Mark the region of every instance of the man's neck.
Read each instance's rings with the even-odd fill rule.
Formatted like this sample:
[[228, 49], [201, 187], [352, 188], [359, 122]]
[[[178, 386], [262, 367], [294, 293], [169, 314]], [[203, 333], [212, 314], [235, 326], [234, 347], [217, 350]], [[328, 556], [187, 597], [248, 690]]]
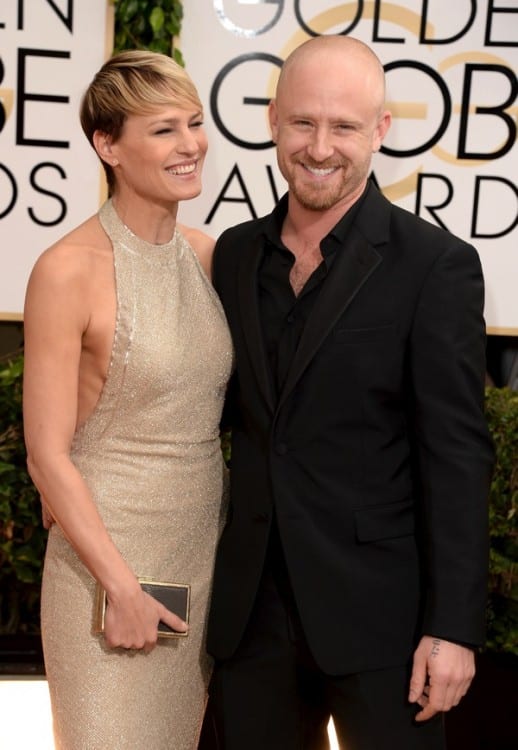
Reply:
[[[283, 240], [288, 237], [297, 246], [319, 246], [321, 242], [337, 224], [362, 194], [365, 186], [348, 199], [340, 202], [331, 208], [320, 211], [307, 209], [298, 202], [290, 192], [288, 202], [288, 211], [284, 220], [282, 231]], [[290, 247], [290, 242], [285, 243]]]

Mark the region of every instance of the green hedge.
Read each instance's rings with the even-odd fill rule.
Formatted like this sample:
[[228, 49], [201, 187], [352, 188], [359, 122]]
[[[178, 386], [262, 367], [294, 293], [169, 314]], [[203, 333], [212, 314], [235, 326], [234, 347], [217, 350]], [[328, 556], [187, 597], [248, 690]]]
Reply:
[[488, 612], [488, 632], [487, 647], [491, 650], [518, 654], [518, 448], [518, 393], [505, 388], [487, 388], [485, 410], [496, 452], [496, 463], [490, 490], [489, 505], [490, 549], [490, 570]]
[[39, 632], [39, 607], [42, 564], [46, 540], [46, 531], [42, 527], [39, 497], [27, 474], [22, 422], [22, 381], [23, 359], [21, 352], [0, 363], [0, 634], [34, 632]]
[[[21, 391], [23, 356], [20, 352], [0, 362], [0, 633], [26, 632], [37, 631], [39, 620], [39, 590], [46, 533], [41, 526], [39, 498], [26, 472], [25, 453], [22, 430]], [[505, 388], [487, 388], [486, 393], [486, 413], [496, 452], [496, 465], [489, 498], [490, 524], [490, 580], [488, 604], [488, 630], [487, 649], [518, 654], [517, 525], [518, 481], [518, 393]], [[225, 435], [224, 450], [229, 453], [228, 435]]]
[[[41, 523], [39, 497], [29, 478], [26, 470], [22, 423], [21, 398], [23, 354], [18, 352], [0, 361], [0, 633], [39, 632], [39, 592], [46, 535]], [[490, 528], [490, 579], [488, 605], [488, 628], [487, 649], [518, 654], [517, 526], [518, 478], [518, 394], [505, 388], [487, 388], [486, 393], [486, 415], [496, 451], [496, 465], [489, 498]], [[138, 48], [149, 49], [171, 55], [182, 65], [181, 53], [174, 47], [173, 38], [179, 35], [183, 16], [182, 3], [178, 0], [112, 0], [115, 7], [115, 28], [114, 51]], [[229, 458], [229, 442], [226, 434], [222, 445]]]

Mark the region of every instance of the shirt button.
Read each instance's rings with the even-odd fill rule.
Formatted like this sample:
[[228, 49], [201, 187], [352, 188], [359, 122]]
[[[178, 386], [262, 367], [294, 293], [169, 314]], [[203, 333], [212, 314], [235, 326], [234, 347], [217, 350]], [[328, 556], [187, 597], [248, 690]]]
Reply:
[[295, 319], [295, 316], [293, 314], [289, 314], [286, 319], [288, 323], [293, 323]]

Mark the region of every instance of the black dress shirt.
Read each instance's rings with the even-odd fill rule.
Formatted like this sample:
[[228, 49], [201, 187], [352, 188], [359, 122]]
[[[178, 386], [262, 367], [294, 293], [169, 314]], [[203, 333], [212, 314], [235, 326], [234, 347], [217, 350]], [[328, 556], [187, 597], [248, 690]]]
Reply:
[[[282, 242], [281, 233], [288, 206], [288, 195], [284, 196], [273, 211], [264, 235], [264, 250], [258, 273], [258, 289], [259, 311], [266, 351], [276, 398], [278, 398], [305, 327], [319, 294], [325, 293], [325, 280], [330, 272], [337, 252], [346, 252], [344, 245], [355, 214], [368, 191], [368, 185], [362, 195], [321, 242], [320, 247], [323, 260], [307, 280], [298, 296], [294, 292], [289, 279], [290, 272], [295, 262], [295, 256]], [[263, 574], [263, 586], [269, 587], [268, 580], [273, 580], [289, 614], [290, 626], [295, 632], [302, 633], [302, 628], [291, 586], [279, 532], [275, 509], [273, 508], [270, 536]]]
[[368, 191], [368, 185], [362, 195], [321, 242], [320, 247], [323, 260], [307, 280], [299, 295], [295, 295], [290, 283], [289, 276], [295, 261], [295, 255], [282, 243], [281, 236], [282, 226], [287, 212], [288, 196], [283, 197], [273, 212], [264, 237], [264, 251], [258, 274], [258, 288], [259, 310], [265, 346], [276, 396], [278, 397], [282, 388], [305, 326], [319, 294], [325, 293], [325, 280], [331, 269], [335, 257], [338, 252], [346, 252], [344, 245], [355, 214]]

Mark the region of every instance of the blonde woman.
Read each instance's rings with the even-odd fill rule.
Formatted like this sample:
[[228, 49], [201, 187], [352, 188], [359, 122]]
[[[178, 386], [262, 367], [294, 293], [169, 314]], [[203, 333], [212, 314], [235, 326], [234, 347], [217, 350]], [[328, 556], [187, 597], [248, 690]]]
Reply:
[[[192, 750], [197, 744], [210, 670], [203, 643], [210, 579], [221, 517], [223, 471], [218, 435], [220, 412], [232, 361], [231, 342], [220, 303], [209, 281], [213, 243], [204, 233], [176, 224], [178, 202], [196, 197], [201, 189], [201, 171], [207, 147], [201, 101], [187, 73], [167, 56], [135, 50], [116, 55], [101, 68], [83, 97], [80, 121], [106, 172], [110, 196], [99, 212], [43, 253], [33, 269], [26, 296], [24, 412], [29, 471], [41, 494], [50, 527], [42, 590], [42, 634], [57, 746], [63, 750]], [[191, 585], [190, 626], [141, 589], [138, 577]], [[97, 589], [107, 592], [104, 634], [94, 632], [95, 598]], [[156, 638], [159, 621], [187, 637]]]

